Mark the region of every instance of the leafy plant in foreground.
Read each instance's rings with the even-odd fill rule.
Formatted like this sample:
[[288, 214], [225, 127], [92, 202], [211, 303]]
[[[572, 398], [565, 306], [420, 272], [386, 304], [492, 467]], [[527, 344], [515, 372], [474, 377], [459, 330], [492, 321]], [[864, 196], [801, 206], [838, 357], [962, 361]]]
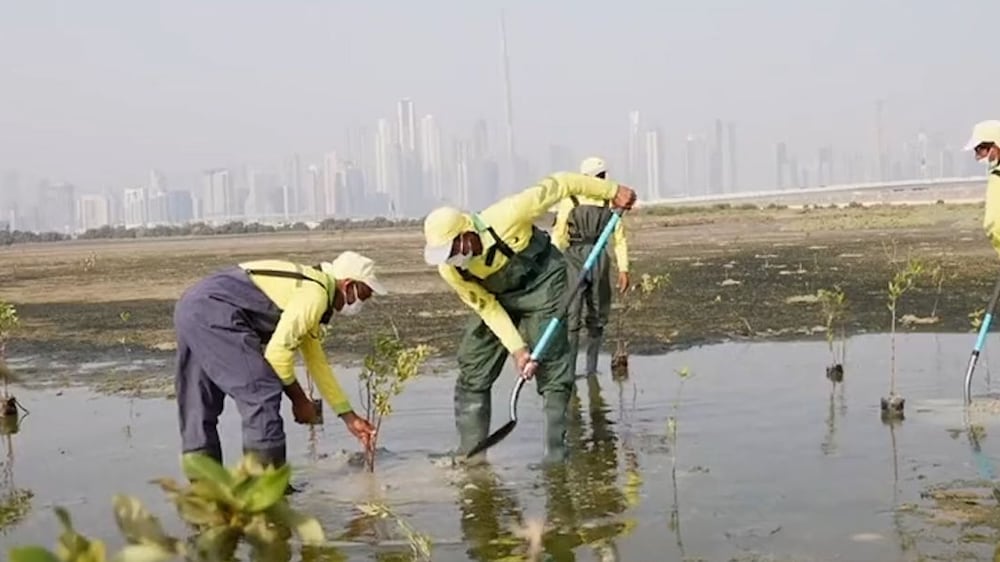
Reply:
[[632, 313], [641, 309], [655, 293], [669, 287], [670, 277], [668, 273], [653, 275], [645, 273], [640, 277], [640, 282], [629, 287], [625, 295], [623, 305], [618, 314], [618, 319], [616, 328], [617, 334], [616, 349], [612, 358], [611, 367], [614, 378], [621, 380], [628, 377], [628, 348], [629, 342], [624, 333], [624, 326], [625, 318]]
[[157, 518], [151, 515], [137, 498], [117, 494], [113, 500], [115, 520], [128, 545], [109, 559], [104, 542], [86, 538], [75, 530], [68, 512], [62, 507], [55, 508], [63, 529], [54, 553], [40, 546], [14, 547], [9, 554], [10, 562], [165, 562], [175, 560], [206, 562], [231, 561], [241, 538], [245, 539], [253, 551], [254, 559], [274, 559], [276, 554], [287, 553], [292, 528], [305, 544], [320, 544], [326, 539], [317, 520], [301, 514], [289, 507], [284, 495], [290, 476], [290, 466], [262, 468], [251, 456], [245, 457], [235, 468], [227, 470], [211, 458], [196, 454], [184, 456], [183, 467], [193, 483], [183, 488], [171, 479], [160, 479], [156, 481], [176, 505], [181, 518], [197, 530], [197, 534], [186, 542], [165, 533]]
[[359, 378], [360, 382], [361, 400], [365, 407], [366, 417], [374, 426], [375, 432], [370, 449], [367, 453], [366, 462], [369, 473], [374, 471], [376, 446], [384, 419], [392, 414], [392, 398], [400, 394], [405, 384], [416, 377], [431, 351], [427, 345], [406, 346], [397, 335], [382, 335], [375, 337], [372, 351], [365, 357], [363, 367]]

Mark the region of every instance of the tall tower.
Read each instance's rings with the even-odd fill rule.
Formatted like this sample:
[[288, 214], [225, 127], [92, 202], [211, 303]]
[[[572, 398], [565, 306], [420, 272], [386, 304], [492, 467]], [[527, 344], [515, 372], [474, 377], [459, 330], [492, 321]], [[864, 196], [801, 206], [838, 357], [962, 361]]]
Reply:
[[504, 156], [506, 172], [506, 180], [510, 186], [516, 185], [515, 166], [516, 157], [513, 122], [511, 81], [509, 67], [509, 60], [506, 37], [504, 11], [500, 11], [500, 28], [505, 104], [506, 138], [506, 152]]
[[654, 128], [645, 132], [646, 174], [646, 189], [645, 196], [652, 200], [656, 200], [662, 198], [661, 187], [661, 172], [662, 154], [660, 144], [660, 139], [659, 130]]
[[884, 115], [884, 100], [876, 100], [876, 121], [875, 125], [876, 147], [877, 176], [878, 181], [886, 181], [888, 173], [888, 164], [885, 151], [884, 125], [883, 121]]
[[422, 160], [421, 165], [424, 183], [434, 204], [444, 200], [444, 193], [440, 131], [432, 115], [425, 115], [421, 120], [420, 124], [422, 148], [421, 152]]
[[727, 123], [728, 135], [728, 149], [727, 153], [728, 159], [728, 192], [737, 192], [738, 188], [737, 157], [736, 142], [735, 123], [731, 121]]
[[638, 110], [632, 110], [629, 114], [629, 121], [627, 143], [627, 153], [626, 158], [627, 164], [626, 175], [626, 180], [630, 182], [637, 183], [644, 177], [643, 157], [642, 159], [643, 148], [640, 125], [640, 114]]

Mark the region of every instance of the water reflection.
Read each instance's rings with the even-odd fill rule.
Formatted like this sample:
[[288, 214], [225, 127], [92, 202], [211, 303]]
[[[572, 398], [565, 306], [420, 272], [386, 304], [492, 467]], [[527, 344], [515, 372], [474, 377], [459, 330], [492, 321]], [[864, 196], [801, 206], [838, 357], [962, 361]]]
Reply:
[[828, 399], [828, 411], [826, 421], [826, 433], [823, 441], [821, 444], [821, 451], [826, 456], [831, 456], [837, 453], [836, 433], [837, 431], [837, 416], [843, 417], [846, 413], [847, 409], [843, 382], [838, 383], [832, 381]]
[[[565, 463], [544, 467], [541, 473], [541, 484], [545, 491], [547, 519], [543, 542], [546, 559], [559, 562], [577, 560], [576, 550], [582, 546], [590, 547], [600, 561], [618, 560], [616, 540], [631, 531], [637, 525], [634, 520], [621, 518], [626, 509], [638, 503], [638, 488], [641, 483], [635, 451], [626, 452], [626, 486], [618, 488], [619, 466], [618, 440], [609, 417], [610, 408], [602, 395], [598, 377], [591, 376], [586, 379], [588, 401], [585, 413], [578, 393], [574, 393], [569, 406], [566, 441], [570, 452]], [[514, 492], [501, 483], [488, 464], [467, 470], [461, 489], [460, 523], [468, 555], [473, 560], [490, 560], [517, 559], [526, 549], [525, 538], [517, 531], [526, 525]]]
[[21, 521], [29, 511], [33, 492], [27, 489], [17, 488], [14, 477], [15, 457], [15, 450], [13, 437], [21, 430], [21, 424], [28, 414], [20, 417], [15, 409], [14, 415], [7, 415], [0, 417], [0, 439], [3, 443], [4, 458], [0, 464], [2, 468], [0, 475], [0, 533], [5, 534], [8, 530]]

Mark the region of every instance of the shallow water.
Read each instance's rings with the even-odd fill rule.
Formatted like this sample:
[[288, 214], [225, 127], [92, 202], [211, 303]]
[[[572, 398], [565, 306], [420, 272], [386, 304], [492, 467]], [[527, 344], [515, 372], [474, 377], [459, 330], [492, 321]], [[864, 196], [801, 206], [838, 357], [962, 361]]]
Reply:
[[[364, 525], [352, 504], [379, 497], [434, 541], [434, 561], [499, 560], [524, 551], [512, 527], [530, 517], [547, 517], [552, 530], [546, 535], [546, 551], [552, 560], [754, 559], [797, 560], [911, 560], [922, 554], [990, 560], [992, 545], [963, 542], [912, 514], [897, 515], [896, 505], [926, 503], [919, 494], [929, 486], [982, 477], [966, 436], [948, 433], [963, 427], [962, 378], [974, 334], [913, 334], [897, 338], [897, 392], [906, 398], [906, 420], [891, 428], [879, 420], [879, 398], [888, 394], [889, 350], [885, 335], [860, 336], [849, 341], [845, 382], [833, 390], [823, 371], [830, 358], [825, 342], [720, 344], [654, 357], [631, 357], [632, 379], [620, 385], [603, 376], [596, 381], [578, 380], [579, 403], [569, 437], [574, 457], [557, 471], [542, 471], [534, 466], [542, 457], [540, 399], [529, 385], [521, 395], [519, 426], [509, 438], [490, 451], [491, 468], [464, 472], [429, 457], [455, 445], [451, 405], [453, 375], [429, 376], [413, 383], [396, 402], [397, 412], [384, 425], [380, 443], [386, 450], [373, 479], [348, 460], [358, 447], [331, 414], [311, 446], [308, 429], [288, 422], [289, 456], [304, 492], [293, 497], [293, 504], [321, 518], [333, 546], [320, 560], [381, 560], [388, 551], [406, 552], [401, 536]], [[53, 543], [58, 531], [50, 506], [66, 505], [83, 533], [119, 543], [109, 507], [113, 492], [137, 494], [178, 535], [183, 529], [150, 479], [161, 476], [179, 477], [175, 403], [166, 399], [134, 400], [96, 395], [80, 387], [60, 391], [16, 389], [19, 400], [32, 412], [12, 439], [14, 484], [34, 491], [31, 514], [0, 537], [0, 544]], [[229, 401], [221, 425], [227, 461], [240, 453], [240, 420]], [[979, 363], [973, 392], [982, 398], [1000, 364], [989, 356], [991, 341]], [[493, 427], [505, 422], [512, 372], [495, 389]], [[986, 437], [980, 462], [985, 471], [999, 460], [1000, 444]], [[666, 439], [669, 416], [677, 416], [678, 444], [672, 450]], [[995, 433], [1000, 417], [980, 412], [974, 421]], [[685, 382], [674, 413], [680, 379], [674, 371], [687, 367], [694, 376]], [[355, 370], [341, 369], [341, 382], [354, 393]], [[676, 453], [676, 479], [672, 479], [672, 453]], [[995, 543], [994, 530], [980, 529]]]

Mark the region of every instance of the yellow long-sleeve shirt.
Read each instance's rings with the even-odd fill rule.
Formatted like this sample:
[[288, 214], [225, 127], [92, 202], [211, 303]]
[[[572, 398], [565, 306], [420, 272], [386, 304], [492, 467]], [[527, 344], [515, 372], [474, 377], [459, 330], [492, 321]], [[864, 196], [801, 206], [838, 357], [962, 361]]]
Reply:
[[1000, 255], [1000, 166], [992, 168], [988, 175], [988, 179], [985, 198], [985, 206], [983, 223], [983, 227], [995, 251]]
[[[565, 250], [569, 244], [569, 234], [568, 221], [574, 206], [571, 199], [567, 198], [560, 202], [556, 211], [556, 218], [552, 233], [553, 244], [561, 250]], [[624, 220], [619, 220], [612, 234], [612, 239], [618, 272], [629, 272], [629, 262], [627, 241], [624, 226]], [[577, 197], [580, 205], [602, 206], [605, 200], [586, 197]]]
[[[518, 253], [527, 247], [531, 239], [533, 223], [559, 201], [572, 195], [609, 200], [613, 199], [619, 187], [617, 183], [571, 172], [561, 172], [549, 176], [520, 193], [501, 199], [478, 215], [486, 224], [492, 227], [514, 252]], [[465, 281], [454, 267], [444, 264], [439, 266], [439, 274], [455, 291], [463, 302], [477, 313], [509, 352], [513, 353], [526, 345], [509, 316], [494, 296], [479, 284], [473, 281]], [[502, 253], [496, 252], [492, 266], [487, 266], [484, 258], [486, 251], [496, 243], [488, 232], [480, 232], [484, 246], [482, 255], [473, 257], [466, 266], [469, 272], [482, 280], [505, 266], [509, 260]]]
[[251, 275], [252, 280], [282, 312], [274, 332], [265, 348], [264, 357], [276, 372], [284, 385], [288, 386], [296, 380], [294, 369], [296, 349], [301, 352], [308, 374], [314, 381], [322, 397], [338, 415], [351, 411], [351, 404], [336, 378], [321, 344], [320, 333], [321, 319], [328, 306], [332, 306], [335, 280], [325, 273], [291, 262], [280, 260], [259, 260], [240, 264], [240, 268], [274, 270], [298, 272], [319, 282], [263, 275]]

